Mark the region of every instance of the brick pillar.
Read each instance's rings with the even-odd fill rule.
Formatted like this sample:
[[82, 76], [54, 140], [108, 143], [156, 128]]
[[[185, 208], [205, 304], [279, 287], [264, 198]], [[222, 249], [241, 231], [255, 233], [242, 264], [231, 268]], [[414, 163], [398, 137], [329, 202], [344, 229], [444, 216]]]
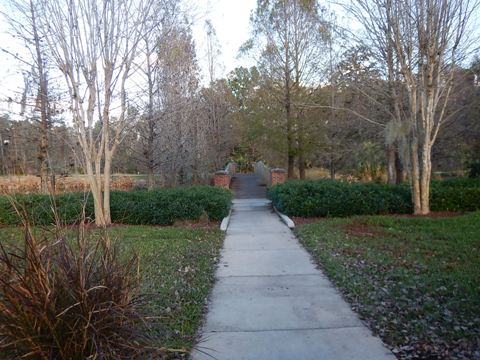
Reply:
[[236, 174], [237, 170], [237, 164], [233, 162], [232, 162], [230, 166], [231, 166], [231, 168], [232, 174]]
[[271, 169], [270, 173], [271, 179], [271, 186], [273, 186], [277, 184], [281, 184], [285, 182], [286, 181], [287, 173], [285, 169], [277, 168], [273, 168], [275, 169]]
[[222, 170], [221, 171], [217, 171], [214, 176], [214, 186], [223, 187], [229, 189], [230, 183], [230, 177], [228, 173], [226, 171]]

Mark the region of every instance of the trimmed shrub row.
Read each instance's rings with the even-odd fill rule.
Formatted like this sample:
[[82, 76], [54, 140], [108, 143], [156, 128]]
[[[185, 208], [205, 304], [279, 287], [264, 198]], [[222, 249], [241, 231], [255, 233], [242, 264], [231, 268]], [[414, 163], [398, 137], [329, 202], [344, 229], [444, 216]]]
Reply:
[[[408, 184], [394, 185], [375, 183], [351, 183], [329, 180], [321, 180], [319, 181], [291, 181], [272, 187], [268, 192], [268, 196], [279, 211], [291, 216], [314, 217], [342, 217], [356, 215], [396, 214], [403, 214], [412, 213], [411, 192]], [[431, 211], [472, 211], [480, 209], [480, 181], [469, 179], [435, 181], [431, 185]]]
[[[228, 214], [232, 196], [230, 191], [220, 188], [208, 186], [193, 186], [169, 189], [139, 190], [125, 192], [121, 191], [112, 191], [111, 196], [111, 214], [113, 223], [144, 225], [172, 225], [175, 221], [188, 220], [197, 220], [206, 215], [211, 220], [220, 220]], [[55, 196], [54, 198], [44, 195], [18, 195], [14, 198], [27, 212], [32, 222], [37, 225], [48, 225], [54, 223], [54, 218], [52, 208], [55, 207], [62, 223], [71, 224], [77, 222], [81, 215], [84, 205], [86, 217], [93, 219], [94, 215], [93, 201], [91, 194], [77, 193], [69, 193]], [[10, 203], [8, 197], [2, 196], [0, 200], [0, 225], [11, 225], [19, 223], [19, 219]]]

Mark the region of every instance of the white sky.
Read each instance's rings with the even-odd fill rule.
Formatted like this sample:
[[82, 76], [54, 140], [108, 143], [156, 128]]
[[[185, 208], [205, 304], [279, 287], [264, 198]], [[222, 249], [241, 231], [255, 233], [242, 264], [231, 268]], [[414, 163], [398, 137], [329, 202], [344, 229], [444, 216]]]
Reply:
[[[246, 58], [237, 58], [239, 48], [250, 36], [250, 15], [256, 4], [256, 0], [183, 0], [183, 5], [187, 7], [193, 17], [193, 35], [196, 45], [197, 55], [203, 78], [202, 84], [207, 83], [206, 45], [205, 21], [210, 20], [216, 32], [221, 53], [218, 60], [220, 64], [216, 71], [216, 77], [220, 78], [225, 76], [237, 66], [254, 66], [254, 60]], [[12, 56], [0, 51], [0, 112], [7, 110], [5, 101], [8, 97], [17, 98], [23, 89], [23, 81], [18, 63]], [[8, 28], [0, 15], [0, 47], [9, 49], [10, 51], [24, 53], [24, 48], [6, 32]], [[337, 14], [339, 22], [345, 24], [352, 30], [355, 24], [350, 20], [345, 19], [341, 7], [332, 5], [345, 0], [337, 0], [330, 4]], [[0, 0], [0, 6], [3, 10], [8, 0]]]
[[[226, 75], [237, 66], [252, 66], [253, 62], [246, 59], [237, 59], [238, 49], [249, 37], [249, 22], [250, 14], [256, 4], [256, 0], [184, 0], [184, 6], [190, 8], [193, 16], [193, 35], [196, 45], [197, 55], [200, 67], [202, 71], [203, 83], [206, 83], [206, 50], [205, 46], [206, 40], [205, 21], [210, 20], [216, 32], [221, 53], [218, 60], [220, 66], [216, 69], [218, 79]], [[0, 51], [0, 112], [8, 111], [6, 102], [7, 97], [18, 98], [24, 86], [18, 61], [14, 60], [10, 55]], [[0, 47], [5, 48], [14, 53], [25, 53], [22, 45], [7, 32], [8, 26], [0, 16]], [[4, 9], [5, 0], [0, 0], [0, 7]]]
[[250, 66], [254, 63], [246, 59], [237, 59], [238, 51], [240, 47], [249, 37], [250, 31], [249, 20], [251, 11], [255, 8], [256, 0], [187, 0], [187, 3], [195, 4], [197, 9], [198, 17], [196, 17], [193, 29], [193, 33], [197, 47], [197, 53], [202, 70], [206, 68], [206, 54], [205, 43], [206, 39], [205, 24], [205, 20], [209, 19], [215, 29], [220, 46], [221, 54], [218, 61], [224, 66], [223, 71], [217, 70], [219, 77], [223, 77], [236, 67], [241, 66]]

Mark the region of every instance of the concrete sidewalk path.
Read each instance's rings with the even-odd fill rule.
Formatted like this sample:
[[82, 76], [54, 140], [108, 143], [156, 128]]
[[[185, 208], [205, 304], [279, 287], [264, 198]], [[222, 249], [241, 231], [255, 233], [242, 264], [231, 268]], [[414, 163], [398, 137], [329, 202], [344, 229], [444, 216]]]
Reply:
[[212, 292], [208, 311], [200, 340], [191, 356], [193, 360], [215, 359], [224, 360], [315, 360], [372, 360], [395, 359], [391, 353], [362, 323], [330, 282], [312, 262], [309, 255], [298, 242], [294, 235], [272, 210], [266, 198], [252, 199], [244, 198], [234, 200], [232, 215], [217, 273], [217, 281]]

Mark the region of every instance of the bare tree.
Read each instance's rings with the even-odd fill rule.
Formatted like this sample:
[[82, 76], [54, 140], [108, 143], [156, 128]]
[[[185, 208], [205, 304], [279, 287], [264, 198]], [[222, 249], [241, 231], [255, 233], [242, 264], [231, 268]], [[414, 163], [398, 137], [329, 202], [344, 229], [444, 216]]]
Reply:
[[145, 46], [146, 66], [144, 71], [147, 79], [147, 88], [148, 92], [147, 109], [143, 119], [140, 121], [139, 126], [143, 129], [139, 132], [142, 139], [142, 148], [147, 170], [147, 185], [149, 189], [153, 189], [155, 181], [154, 176], [157, 166], [155, 157], [155, 153], [157, 134], [156, 117], [154, 111], [154, 100], [155, 88], [154, 84], [156, 67], [154, 58], [157, 50], [155, 44], [155, 39], [151, 45], [151, 38], [144, 38]]
[[233, 148], [233, 143], [235, 137], [230, 128], [231, 123], [230, 119], [232, 99], [231, 94], [227, 82], [223, 79], [210, 83], [209, 87], [204, 87], [201, 91], [202, 113], [204, 129], [204, 137], [206, 153], [206, 158], [203, 167], [216, 169], [220, 169], [225, 163], [225, 161]]
[[201, 117], [198, 113], [199, 72], [194, 44], [189, 24], [185, 21], [172, 24], [172, 28], [164, 31], [158, 45], [158, 70], [156, 76], [156, 83], [158, 94], [158, 101], [157, 110], [160, 116], [158, 124], [160, 145], [158, 149], [158, 158], [164, 174], [168, 177], [167, 182], [171, 186], [189, 182], [194, 175], [198, 160], [204, 156], [205, 152], [202, 139], [202, 128]]
[[140, 145], [135, 150], [142, 165], [148, 172], [147, 184], [149, 188], [153, 187], [154, 174], [160, 173], [165, 185], [170, 186], [181, 184], [207, 182], [211, 171], [223, 165], [230, 143], [225, 133], [229, 94], [224, 80], [216, 80], [215, 72], [218, 66], [216, 56], [218, 52], [213, 27], [208, 22], [206, 27], [208, 40], [207, 50], [209, 86], [200, 89], [199, 68], [197, 62], [195, 44], [193, 40], [188, 14], [182, 12], [173, 0], [168, 7], [154, 13], [159, 19], [159, 24], [142, 43], [146, 61], [137, 68], [143, 76], [147, 95], [137, 108], [139, 120], [137, 128]]
[[220, 66], [218, 59], [221, 52], [216, 32], [210, 20], [206, 20], [205, 27], [207, 39], [206, 44], [207, 49], [206, 53], [207, 57], [208, 73], [209, 86], [204, 88], [201, 92], [205, 121], [205, 126], [207, 145], [207, 155], [216, 170], [223, 166], [227, 155], [231, 150], [232, 134], [228, 134], [226, 127], [227, 123], [227, 118], [230, 113], [229, 108], [231, 98], [227, 84], [225, 80], [217, 80], [217, 71]]
[[49, 91], [45, 47], [41, 41], [41, 37], [39, 33], [39, 20], [41, 7], [38, 0], [21, 1], [13, 0], [9, 0], [10, 12], [3, 12], [16, 37], [20, 38], [30, 53], [30, 59], [21, 58], [19, 54], [11, 54], [22, 63], [28, 65], [31, 70], [23, 74], [26, 78], [26, 84], [21, 102], [22, 110], [23, 114], [27, 104], [27, 98], [29, 91], [29, 83], [31, 79], [35, 85], [35, 99], [34, 104], [30, 104], [33, 109], [32, 113], [39, 112], [38, 152], [37, 157], [39, 166], [40, 186], [41, 193], [48, 193], [48, 177], [49, 173], [48, 156], [48, 133], [51, 126], [52, 116], [49, 101]]
[[390, 127], [401, 151], [402, 159], [407, 166], [412, 190], [412, 199], [415, 214], [427, 214], [430, 210], [429, 203], [430, 183], [432, 164], [431, 160], [432, 148], [442, 125], [448, 117], [448, 106], [451, 96], [454, 75], [460, 62], [464, 59], [471, 40], [468, 36], [472, 15], [478, 7], [478, 0], [359, 0], [351, 8], [363, 24], [367, 33], [372, 41], [377, 42], [379, 51], [386, 63], [391, 102], [390, 112], [392, 117]]
[[407, 90], [409, 107], [407, 114], [408, 127], [406, 156], [412, 188], [414, 214], [428, 214], [430, 210], [429, 203], [432, 147], [447, 116], [446, 110], [450, 99], [454, 76], [458, 62], [463, 60], [470, 21], [474, 10], [478, 8], [478, 2], [467, 0], [411, 0], [407, 1], [391, 1], [386, 10], [391, 20], [391, 42], [395, 51], [403, 81]]
[[156, 3], [154, 14], [151, 18], [149, 27], [151, 31], [144, 32], [142, 39], [143, 48], [141, 50], [143, 57], [139, 59], [138, 72], [143, 75], [147, 91], [147, 96], [144, 101], [139, 104], [139, 108], [141, 112], [137, 128], [141, 143], [139, 160], [144, 166], [147, 172], [147, 188], [152, 190], [155, 185], [155, 173], [159, 169], [160, 165], [158, 150], [160, 134], [160, 128], [159, 123], [162, 118], [162, 112], [159, 106], [159, 98], [158, 75], [160, 62], [159, 61], [159, 49], [162, 37], [170, 32], [174, 27], [173, 25], [178, 21], [177, 14], [178, 10], [177, 1], [173, 0], [167, 0]]
[[364, 87], [359, 91], [370, 92], [381, 92], [387, 100], [385, 104], [385, 112], [387, 113], [388, 123], [385, 129], [387, 170], [388, 180], [389, 183], [399, 183], [403, 181], [403, 167], [398, 154], [401, 138], [398, 136], [403, 124], [401, 109], [403, 104], [402, 93], [402, 85], [399, 78], [398, 61], [394, 51], [394, 47], [391, 42], [392, 26], [391, 12], [386, 10], [391, 4], [393, 0], [360, 0], [351, 2], [347, 9], [363, 26], [366, 31], [365, 34], [356, 34], [355, 36], [360, 43], [365, 44], [369, 48], [379, 64], [383, 64], [383, 75], [387, 85], [386, 91], [383, 89], [368, 89]]
[[211, 21], [206, 19], [205, 23], [206, 39], [206, 50], [208, 75], [208, 79], [210, 84], [214, 82], [217, 78], [217, 69], [219, 65], [218, 62], [218, 57], [221, 53], [219, 44], [215, 29]]
[[[83, 152], [83, 159], [93, 198], [96, 225], [105, 226], [111, 224], [110, 205], [110, 190], [112, 157], [123, 139], [127, 123], [126, 118], [127, 103], [126, 84], [131, 72], [132, 64], [137, 55], [137, 47], [146, 29], [147, 19], [150, 16], [152, 1], [148, 0], [131, 1], [125, 0], [42, 0], [42, 13], [41, 30], [56, 64], [64, 75], [69, 89], [73, 119], [79, 142]], [[97, 117], [101, 128], [97, 136], [94, 131]]]

